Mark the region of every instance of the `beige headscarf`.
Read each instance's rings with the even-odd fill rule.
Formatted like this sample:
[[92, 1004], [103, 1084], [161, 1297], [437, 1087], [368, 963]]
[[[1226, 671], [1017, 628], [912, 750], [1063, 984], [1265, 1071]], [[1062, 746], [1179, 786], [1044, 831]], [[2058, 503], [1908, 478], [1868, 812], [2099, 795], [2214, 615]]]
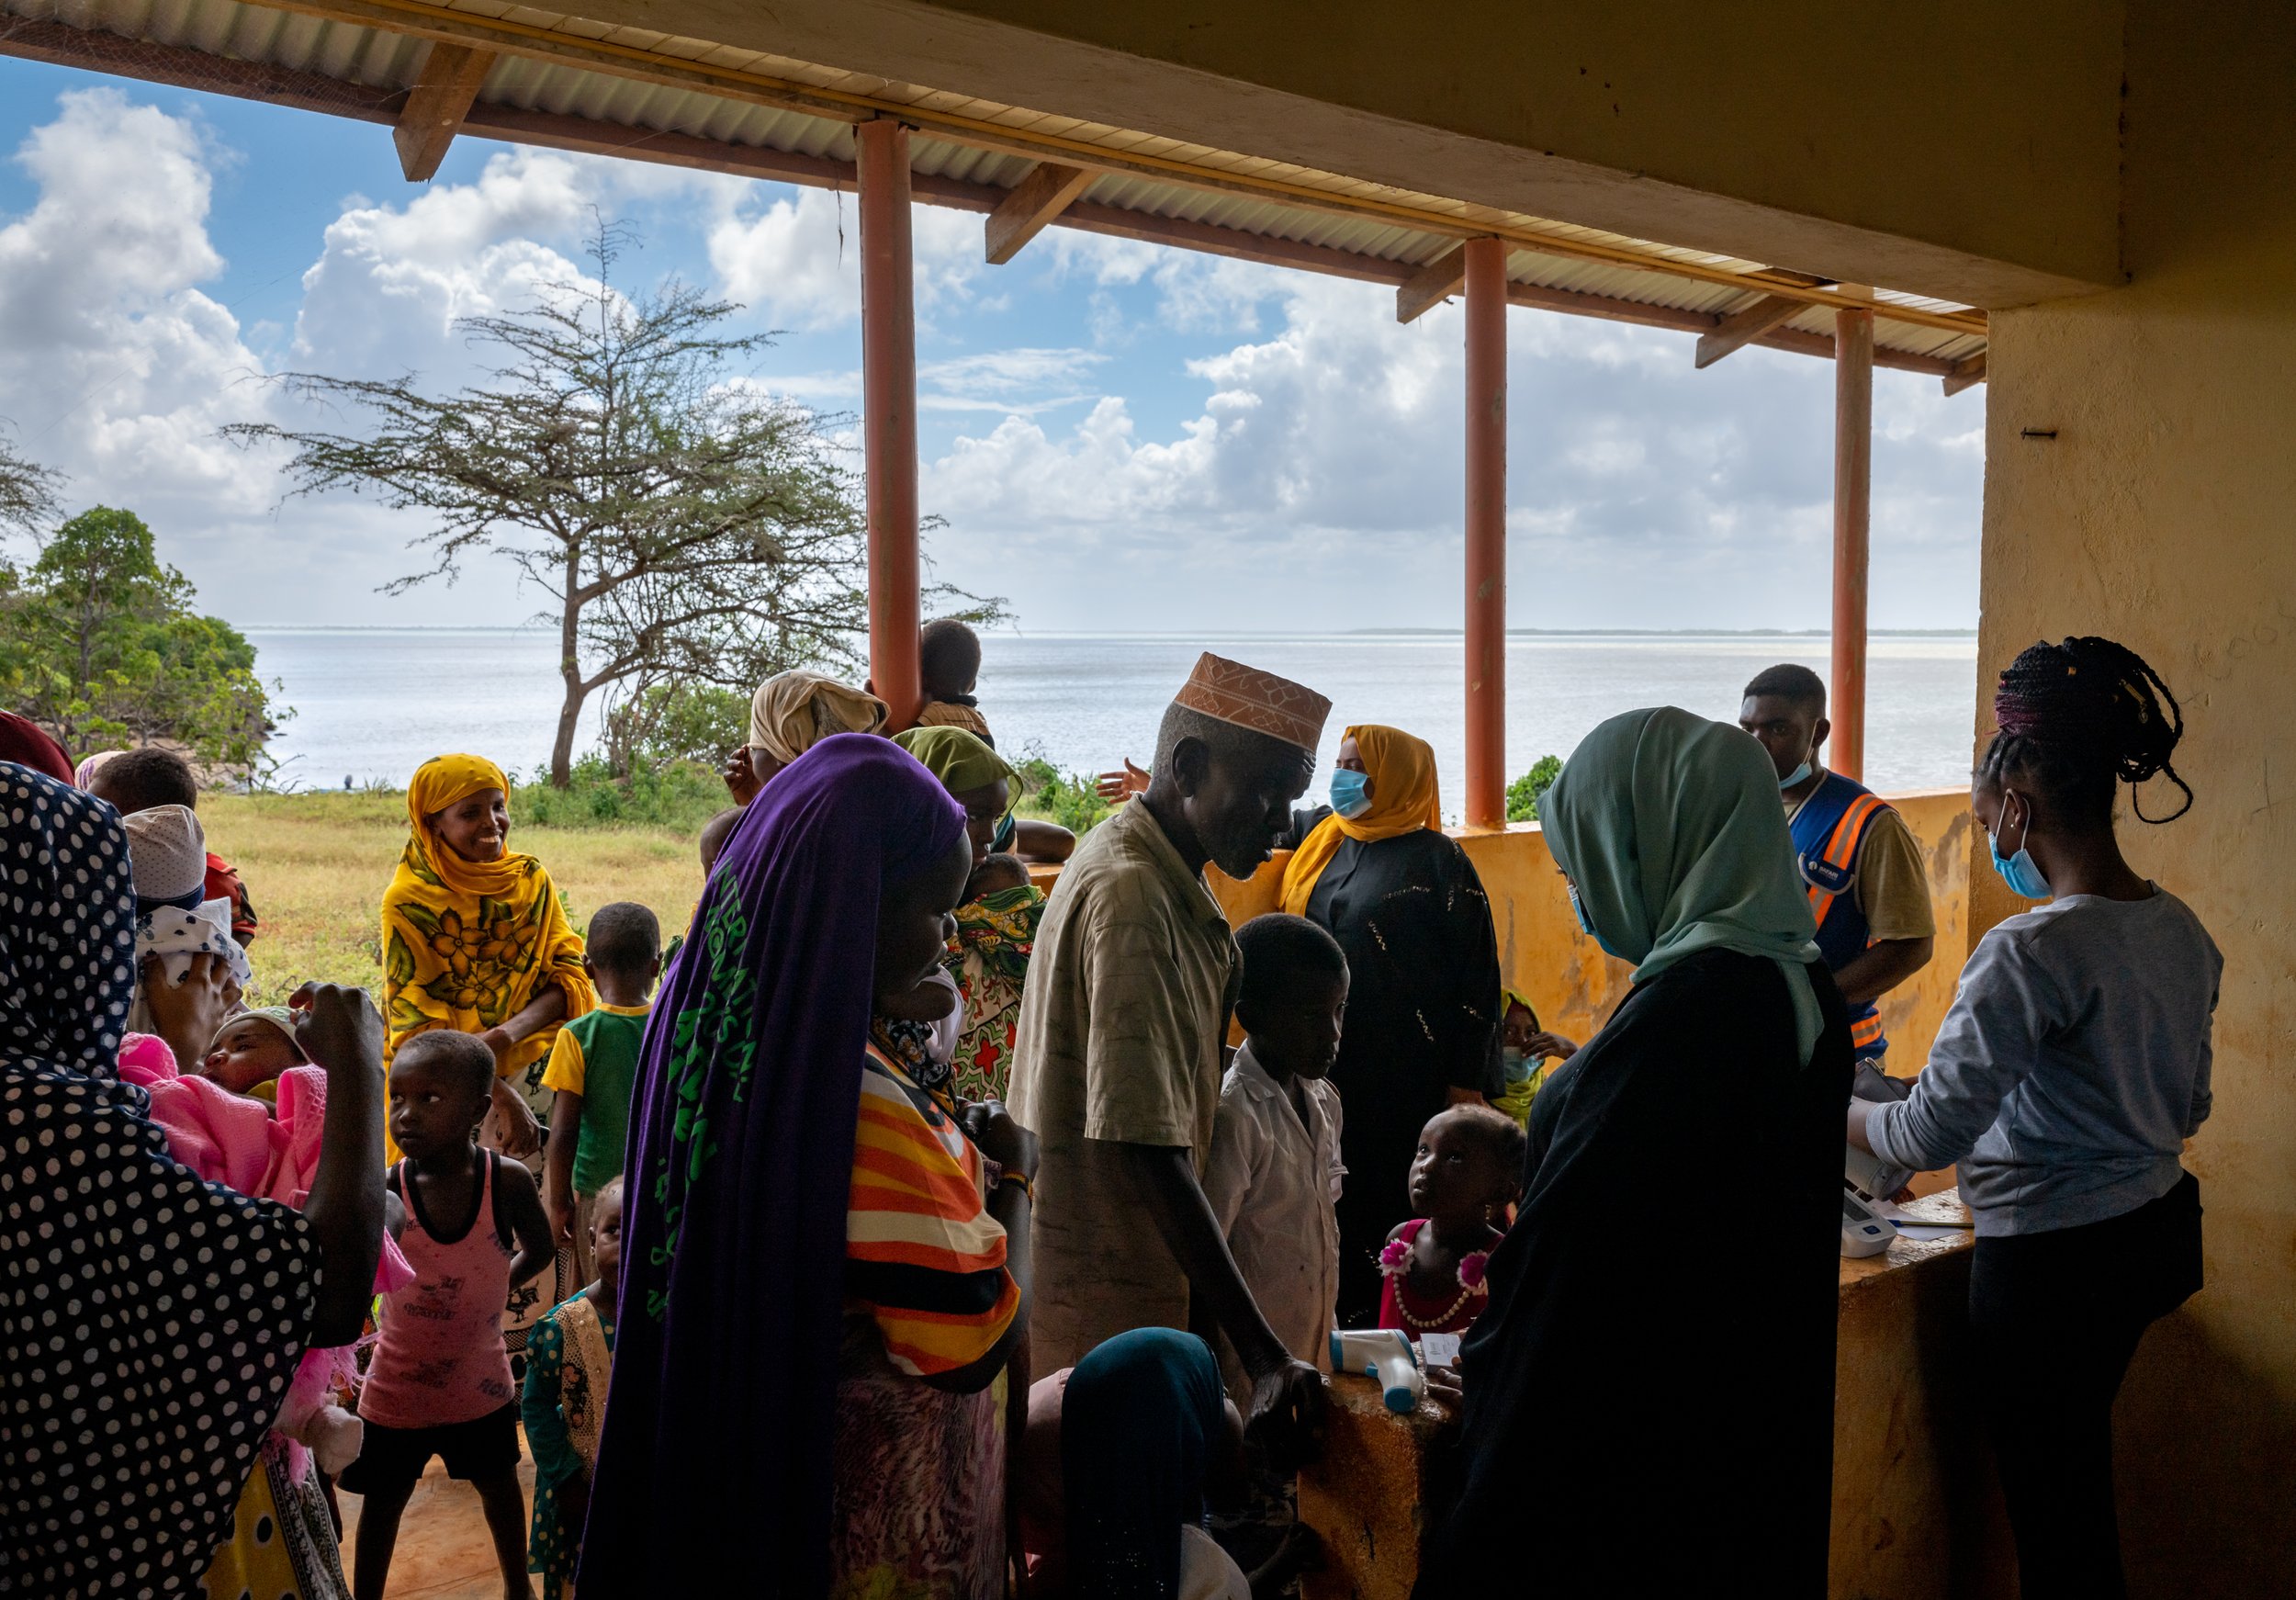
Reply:
[[753, 696], [748, 744], [783, 764], [791, 762], [823, 738], [844, 732], [873, 733], [882, 730], [889, 715], [886, 704], [872, 695], [816, 672], [794, 669], [765, 681]]

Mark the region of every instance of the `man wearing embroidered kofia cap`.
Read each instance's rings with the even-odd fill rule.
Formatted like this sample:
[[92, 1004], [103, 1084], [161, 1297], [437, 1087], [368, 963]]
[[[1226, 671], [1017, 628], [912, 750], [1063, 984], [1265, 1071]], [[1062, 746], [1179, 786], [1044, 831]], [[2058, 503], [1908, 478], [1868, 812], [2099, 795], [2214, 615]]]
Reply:
[[1217, 1324], [1254, 1381], [1253, 1415], [1297, 1447], [1321, 1421], [1322, 1380], [1276, 1336], [1234, 1267], [1199, 1183], [1220, 1100], [1225, 1030], [1241, 967], [1230, 927], [1203, 879], [1207, 862], [1245, 878], [1265, 862], [1311, 777], [1330, 701], [1300, 684], [1205, 653], [1163, 717], [1147, 791], [1086, 836], [1055, 887], [1038, 937], [1019, 1024], [1010, 1109], [1042, 1142], [1032, 1235], [1037, 1275], [1031, 1332], [1033, 1369], [1045, 1374], [1071, 1365], [1105, 1339], [1137, 1327]]

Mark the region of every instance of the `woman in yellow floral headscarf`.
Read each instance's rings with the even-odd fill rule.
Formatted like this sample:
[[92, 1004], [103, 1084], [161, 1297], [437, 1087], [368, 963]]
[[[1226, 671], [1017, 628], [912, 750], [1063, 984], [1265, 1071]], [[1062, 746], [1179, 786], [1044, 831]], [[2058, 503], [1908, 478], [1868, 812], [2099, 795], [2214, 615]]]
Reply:
[[1426, 742], [1397, 728], [1367, 725], [1347, 727], [1339, 749], [1329, 812], [1295, 814], [1293, 831], [1299, 841], [1282, 881], [1282, 908], [1325, 927], [1346, 953], [1351, 979], [1338, 1055], [1330, 1075], [1346, 1107], [1341, 1156], [1351, 1176], [1336, 1207], [1341, 1236], [1340, 1325], [1366, 1325], [1378, 1310], [1381, 1281], [1375, 1260], [1391, 1227], [1412, 1216], [1405, 1185], [1421, 1128], [1448, 1104], [1495, 1098], [1503, 1092], [1500, 972], [1490, 906], [1471, 861], [1442, 829], [1435, 759]]
[[549, 874], [534, 856], [508, 851], [507, 779], [491, 761], [464, 753], [428, 760], [416, 772], [407, 792], [410, 836], [382, 905], [382, 951], [385, 977], [386, 1061], [411, 1035], [440, 1028], [476, 1034], [495, 1054], [498, 1073], [495, 1118], [505, 1154], [527, 1155], [541, 1144], [534, 1099], [546, 1097], [539, 1079], [560, 1023], [596, 1007], [595, 992], [583, 968], [583, 941], [569, 925]]

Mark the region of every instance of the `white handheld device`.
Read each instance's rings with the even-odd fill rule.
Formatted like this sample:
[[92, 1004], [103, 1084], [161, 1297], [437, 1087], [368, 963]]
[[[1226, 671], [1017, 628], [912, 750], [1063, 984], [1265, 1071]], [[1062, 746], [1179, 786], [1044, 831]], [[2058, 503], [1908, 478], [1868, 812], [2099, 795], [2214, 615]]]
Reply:
[[1883, 1254], [1897, 1235], [1895, 1226], [1866, 1205], [1853, 1193], [1845, 1189], [1842, 1203], [1840, 1256], [1848, 1258], [1862, 1258]]
[[1335, 1331], [1331, 1335], [1331, 1364], [1334, 1371], [1357, 1373], [1373, 1378], [1381, 1383], [1384, 1403], [1390, 1411], [1402, 1414], [1414, 1411], [1424, 1395], [1425, 1380], [1416, 1352], [1404, 1333], [1398, 1329]]

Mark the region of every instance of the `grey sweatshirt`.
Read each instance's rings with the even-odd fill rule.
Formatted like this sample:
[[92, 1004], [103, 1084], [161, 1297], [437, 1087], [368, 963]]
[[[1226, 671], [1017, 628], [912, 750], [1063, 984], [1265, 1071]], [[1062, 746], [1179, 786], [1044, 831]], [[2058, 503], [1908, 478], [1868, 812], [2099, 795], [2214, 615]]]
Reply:
[[2211, 1112], [2212, 1024], [2223, 961], [2195, 914], [2173, 895], [2158, 890], [2142, 902], [2070, 895], [2004, 921], [1986, 934], [1962, 973], [1957, 995], [1908, 1100], [1874, 1107], [1865, 1127], [1875, 1154], [1891, 1164], [1928, 1171], [1958, 1162], [1961, 1192], [1981, 1237], [2039, 1233], [2107, 1220], [2160, 1198], [2179, 1179], [2181, 1146]]

